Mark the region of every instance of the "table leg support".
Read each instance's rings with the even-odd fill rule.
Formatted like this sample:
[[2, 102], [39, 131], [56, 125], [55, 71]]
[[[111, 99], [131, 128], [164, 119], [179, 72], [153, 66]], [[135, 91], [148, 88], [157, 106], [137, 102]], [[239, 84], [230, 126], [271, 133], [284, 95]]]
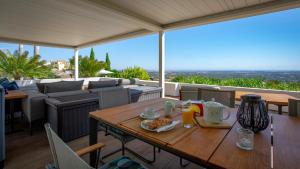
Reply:
[[[97, 127], [98, 125], [97, 120], [91, 117], [89, 119], [89, 145], [93, 145], [97, 143]], [[97, 154], [96, 152], [91, 152], [90, 155], [90, 164], [91, 166], [95, 166], [96, 162], [96, 158]]]
[[10, 108], [9, 112], [10, 111], [9, 115], [10, 113], [10, 116], [11, 120], [10, 118], [11, 122], [10, 120], [11, 125], [10, 123], [11, 127], [10, 125], [11, 131], [9, 132], [13, 133], [14, 131], [14, 122], [15, 124], [14, 119], [15, 121], [14, 117], [15, 119], [14, 115], [15, 111], [14, 113], [14, 108], [15, 104], [14, 106], [14, 100], [10, 100], [9, 102]]
[[280, 105], [278, 105], [278, 112], [281, 116], [282, 112], [282, 106]]

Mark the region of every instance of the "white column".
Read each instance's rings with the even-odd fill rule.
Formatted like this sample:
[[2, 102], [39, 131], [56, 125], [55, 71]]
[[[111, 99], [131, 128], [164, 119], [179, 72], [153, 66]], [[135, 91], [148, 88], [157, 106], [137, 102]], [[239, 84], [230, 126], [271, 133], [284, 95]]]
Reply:
[[75, 80], [78, 80], [79, 76], [79, 58], [78, 54], [79, 56], [79, 52], [78, 48], [75, 48], [74, 51], [74, 57], [75, 69], [74, 74]]
[[34, 46], [34, 55], [39, 55], [39, 46], [35, 45]]
[[159, 34], [159, 86], [162, 87], [162, 97], [165, 97], [165, 33], [162, 31], [160, 31]]
[[24, 45], [21, 43], [19, 43], [19, 47], [18, 51], [19, 49], [19, 54], [22, 54], [23, 52]]

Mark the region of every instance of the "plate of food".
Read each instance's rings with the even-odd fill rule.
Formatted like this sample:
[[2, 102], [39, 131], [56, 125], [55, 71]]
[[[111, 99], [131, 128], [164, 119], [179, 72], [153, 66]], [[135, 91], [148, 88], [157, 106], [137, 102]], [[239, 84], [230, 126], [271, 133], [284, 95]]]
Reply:
[[145, 129], [146, 130], [155, 132], [168, 131], [174, 129], [175, 127], [179, 122], [180, 121], [172, 121], [171, 119], [167, 118], [160, 118], [162, 119], [147, 120], [143, 120], [141, 123], [141, 128]]

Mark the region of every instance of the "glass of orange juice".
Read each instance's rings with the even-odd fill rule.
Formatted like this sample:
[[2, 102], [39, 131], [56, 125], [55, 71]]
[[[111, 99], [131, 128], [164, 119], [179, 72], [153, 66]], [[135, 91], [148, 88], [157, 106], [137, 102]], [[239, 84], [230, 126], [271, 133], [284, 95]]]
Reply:
[[187, 128], [191, 128], [193, 125], [193, 121], [194, 111], [190, 109], [187, 107], [183, 107], [182, 110], [182, 122], [184, 127]]

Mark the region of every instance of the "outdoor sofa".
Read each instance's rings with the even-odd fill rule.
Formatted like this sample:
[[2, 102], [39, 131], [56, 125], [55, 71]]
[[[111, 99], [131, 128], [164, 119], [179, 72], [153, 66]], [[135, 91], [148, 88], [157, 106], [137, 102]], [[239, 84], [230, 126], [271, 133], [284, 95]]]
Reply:
[[[70, 120], [75, 121], [79, 119], [88, 120], [88, 112], [96, 110], [99, 106], [96, 100], [100, 100], [100, 96], [95, 96], [99, 90], [113, 88], [129, 88], [131, 98], [131, 102], [135, 102], [158, 98], [161, 98], [161, 87], [153, 87], [144, 85], [137, 79], [115, 79], [111, 80], [105, 79], [106, 80], [90, 81], [86, 89], [83, 86], [83, 81], [62, 81], [50, 83], [36, 83], [36, 85], [21, 87], [20, 90], [22, 90], [29, 96], [22, 101], [22, 107], [25, 115], [30, 125], [30, 131], [32, 131], [32, 123], [41, 120], [50, 122], [54, 130], [58, 132], [59, 136], [63, 138], [64, 141], [68, 141], [82, 136], [87, 134], [88, 123], [81, 121], [75, 124], [71, 124]], [[71, 127], [67, 125], [75, 126], [77, 124], [81, 124], [80, 129], [71, 128], [75, 130], [69, 135], [63, 134], [67, 131], [70, 131]], [[69, 116], [70, 112], [75, 112], [79, 114]]]

